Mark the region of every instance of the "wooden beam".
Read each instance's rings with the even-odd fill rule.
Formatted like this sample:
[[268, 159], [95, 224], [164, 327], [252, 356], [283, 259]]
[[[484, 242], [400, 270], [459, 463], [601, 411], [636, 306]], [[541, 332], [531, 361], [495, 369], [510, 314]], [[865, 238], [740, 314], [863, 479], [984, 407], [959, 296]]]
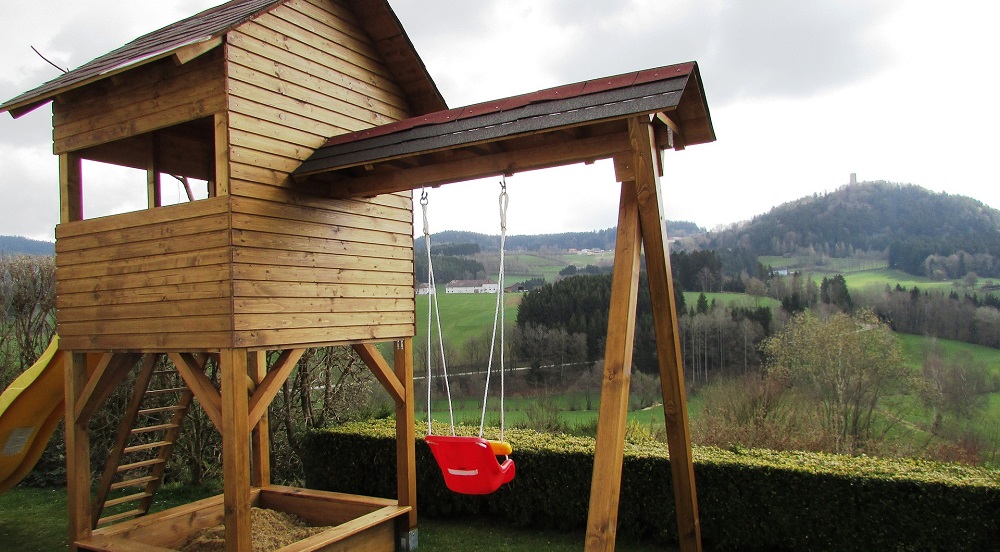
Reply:
[[248, 423], [248, 398], [245, 381], [247, 373], [247, 349], [225, 349], [220, 352], [221, 390], [222, 394], [222, 420], [221, 429], [223, 450], [225, 551], [234, 552], [251, 550], [251, 529], [250, 510], [251, 506], [250, 479], [250, 427]]
[[87, 423], [78, 423], [76, 416], [77, 400], [87, 381], [87, 354], [73, 352], [66, 355], [65, 380], [65, 402], [66, 414], [65, 431], [67, 474], [67, 499], [70, 551], [77, 551], [76, 541], [91, 537], [91, 503], [90, 499], [91, 483], [90, 446]]
[[403, 385], [394, 373], [392, 369], [378, 350], [371, 343], [353, 344], [353, 349], [362, 359], [397, 404], [404, 402], [407, 396], [404, 390]]
[[622, 186], [607, 336], [593, 475], [591, 487], [585, 549], [590, 552], [614, 550], [626, 427], [640, 264], [640, 240], [635, 183], [626, 181]]
[[219, 36], [182, 47], [175, 51], [173, 55], [175, 63], [182, 65], [208, 52], [222, 44], [222, 37]]
[[[253, 426], [251, 437], [251, 485], [255, 487], [264, 487], [270, 485], [270, 461], [269, 418], [266, 408], [259, 420]], [[248, 354], [248, 374], [258, 388], [267, 374], [266, 351], [255, 351]]]
[[159, 159], [159, 142], [158, 133], [155, 131], [151, 133], [149, 140], [149, 148], [147, 160], [147, 207], [151, 209], [162, 205], [160, 164]]
[[89, 377], [86, 385], [77, 400], [76, 417], [79, 423], [87, 424], [95, 412], [111, 395], [119, 383], [127, 376], [137, 359], [135, 354], [119, 353], [104, 353], [93, 374]]
[[[223, 422], [221, 412], [222, 398], [204, 371], [203, 365], [189, 353], [169, 353], [169, 357], [177, 369], [182, 378], [198, 400], [206, 414], [219, 431], [223, 432]], [[246, 376], [244, 371], [240, 380], [245, 393], [246, 385]]]
[[215, 166], [214, 183], [214, 189], [209, 191], [211, 196], [221, 196], [229, 194], [230, 172], [229, 115], [225, 112], [221, 112], [214, 115], [214, 162]]
[[[405, 520], [405, 526], [399, 528], [401, 534], [411, 535], [417, 526], [417, 502], [415, 456], [415, 429], [413, 379], [413, 361], [412, 338], [405, 338], [394, 343], [394, 358], [395, 378], [403, 384], [403, 400], [396, 402], [397, 478], [397, 496], [399, 506], [407, 506], [411, 508]], [[407, 537], [405, 551], [415, 547], [415, 543]]]
[[289, 349], [283, 351], [270, 370], [257, 386], [249, 403], [248, 419], [251, 427], [257, 424], [266, 412], [268, 407], [306, 349]]
[[331, 196], [339, 198], [364, 197], [462, 181], [566, 165], [612, 157], [627, 150], [626, 135], [621, 132], [551, 144], [543, 144], [490, 155], [480, 156], [385, 173], [380, 172], [372, 175], [354, 178], [342, 178], [332, 183], [330, 189]]
[[653, 144], [652, 129], [648, 119], [636, 118], [629, 121], [629, 133], [637, 176], [636, 183], [641, 231], [649, 282], [669, 453], [680, 547], [684, 552], [701, 551], [700, 526], [694, 477], [691, 443], [677, 315], [670, 267], [665, 215], [662, 209], [662, 193], [653, 158], [658, 152]]
[[83, 214], [82, 169], [81, 157], [74, 153], [59, 154], [60, 200], [60, 223], [65, 223], [82, 220]]

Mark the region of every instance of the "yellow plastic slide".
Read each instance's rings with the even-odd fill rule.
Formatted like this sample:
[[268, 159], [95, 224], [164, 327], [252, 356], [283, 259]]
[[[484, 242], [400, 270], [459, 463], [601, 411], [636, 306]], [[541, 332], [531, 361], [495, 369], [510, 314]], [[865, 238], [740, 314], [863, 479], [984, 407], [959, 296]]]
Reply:
[[64, 414], [64, 355], [58, 346], [58, 335], [56, 335], [38, 361], [16, 379], [0, 396], [0, 495], [14, 486], [30, 472], [43, 452], [55, 427]]

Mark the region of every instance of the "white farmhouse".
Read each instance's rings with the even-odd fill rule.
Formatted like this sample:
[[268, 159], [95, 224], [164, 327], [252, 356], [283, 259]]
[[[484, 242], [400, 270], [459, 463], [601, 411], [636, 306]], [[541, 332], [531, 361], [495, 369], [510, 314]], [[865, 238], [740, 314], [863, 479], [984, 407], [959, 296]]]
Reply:
[[487, 280], [455, 280], [446, 284], [446, 293], [497, 293], [499, 287], [497, 283], [492, 283]]
[[428, 283], [419, 283], [415, 289], [416, 295], [425, 295], [436, 294], [436, 289]]

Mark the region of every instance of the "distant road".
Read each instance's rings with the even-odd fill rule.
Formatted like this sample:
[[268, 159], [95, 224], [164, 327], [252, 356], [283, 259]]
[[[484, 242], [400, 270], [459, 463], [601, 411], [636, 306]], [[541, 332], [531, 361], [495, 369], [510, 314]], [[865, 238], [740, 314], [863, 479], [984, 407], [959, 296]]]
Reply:
[[[448, 377], [454, 377], [465, 376], [482, 375], [486, 375], [486, 370], [478, 370], [480, 371], [464, 372], [449, 372]], [[573, 367], [576, 366], [588, 366], [592, 363], [586, 362], [579, 362], [575, 363], [567, 363], [560, 365], [554, 364], [546, 365], [542, 365], [541, 368]], [[519, 366], [521, 367], [508, 368], [507, 371], [523, 371], [531, 369], [531, 366]], [[425, 379], [426, 376], [422, 375], [414, 375], [414, 381]]]

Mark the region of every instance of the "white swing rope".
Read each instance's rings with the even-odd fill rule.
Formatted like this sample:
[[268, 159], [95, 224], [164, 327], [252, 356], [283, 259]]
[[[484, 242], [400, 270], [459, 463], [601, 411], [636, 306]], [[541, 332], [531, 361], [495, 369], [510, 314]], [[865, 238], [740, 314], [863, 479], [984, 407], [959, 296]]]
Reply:
[[501, 192], [499, 196], [500, 226], [501, 230], [497, 297], [495, 314], [486, 377], [486, 383], [484, 391], [479, 437], [483, 438], [486, 417], [487, 403], [493, 359], [499, 322], [500, 345], [499, 358], [499, 368], [501, 384], [500, 401], [500, 442], [505, 440], [504, 398], [505, 394], [504, 383], [505, 316], [503, 304], [505, 268], [506, 213], [509, 199], [506, 189], [505, 177], [501, 182]]
[[428, 307], [426, 361], [427, 403], [427, 435], [432, 435], [431, 389], [432, 385], [432, 359], [433, 355], [432, 344], [432, 313], [436, 321], [442, 369], [449, 410], [451, 434], [456, 435], [454, 419], [444, 348], [433, 267], [431, 256], [431, 238], [428, 220], [428, 195], [426, 190], [422, 190], [420, 201], [423, 217], [423, 233], [425, 240], [428, 268]]

